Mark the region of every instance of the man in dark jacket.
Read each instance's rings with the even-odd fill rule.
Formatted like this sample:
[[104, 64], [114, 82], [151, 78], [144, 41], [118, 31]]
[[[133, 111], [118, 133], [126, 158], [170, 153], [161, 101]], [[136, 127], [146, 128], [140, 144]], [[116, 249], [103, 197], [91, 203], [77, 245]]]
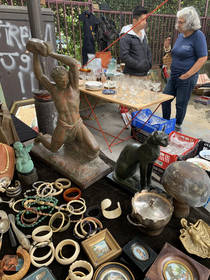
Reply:
[[[120, 35], [126, 33], [129, 29], [130, 31], [124, 36], [120, 39], [120, 56], [121, 62], [125, 62], [125, 66], [123, 72], [125, 74], [129, 74], [135, 76], [147, 76], [147, 72], [151, 69], [152, 65], [151, 52], [150, 48], [148, 44], [147, 36], [144, 30], [146, 24], [146, 20], [145, 18], [148, 12], [146, 8], [138, 5], [134, 7], [133, 14], [132, 13], [133, 19], [133, 24], [129, 25], [123, 27]], [[137, 23], [140, 22], [140, 23], [136, 26], [135, 26]], [[144, 19], [141, 23], [141, 19]], [[130, 30], [134, 26], [136, 27]]]

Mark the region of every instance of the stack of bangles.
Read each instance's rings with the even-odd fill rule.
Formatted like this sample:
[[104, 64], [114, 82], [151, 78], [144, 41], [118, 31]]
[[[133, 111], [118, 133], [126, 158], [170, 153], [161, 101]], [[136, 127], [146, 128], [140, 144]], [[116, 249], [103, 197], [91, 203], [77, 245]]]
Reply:
[[[71, 215], [81, 215], [81, 218], [78, 220], [71, 220], [72, 223], [76, 223], [82, 219], [83, 219], [84, 213], [86, 210], [86, 204], [84, 199], [80, 197], [78, 200], [73, 200], [69, 201], [67, 205], [66, 206], [67, 212], [68, 210]], [[78, 208], [73, 207], [72, 206], [73, 203], [77, 203], [82, 204], [82, 207]], [[73, 210], [71, 209], [73, 208]]]
[[164, 45], [164, 51], [167, 53], [169, 53], [171, 50], [171, 44], [167, 49]]
[[[66, 240], [61, 241], [57, 246], [55, 250], [55, 257], [58, 262], [63, 265], [68, 265], [74, 262], [77, 258], [80, 252], [80, 248], [79, 244], [75, 241], [70, 239], [66, 239]], [[62, 250], [65, 245], [72, 245], [75, 249], [75, 251], [73, 255], [69, 258], [64, 257], [62, 253]]]
[[[80, 260], [79, 261], [75, 261], [70, 267], [69, 270], [69, 274], [66, 279], [67, 280], [91, 280], [93, 275], [93, 269], [92, 265], [88, 262]], [[78, 268], [83, 268], [88, 271], [88, 273], [87, 275], [82, 272], [78, 271]]]
[[[32, 238], [34, 241], [29, 251], [31, 262], [34, 266], [38, 267], [45, 266], [43, 265], [47, 266], [52, 263], [52, 262], [54, 259], [54, 255], [55, 249], [53, 244], [51, 240], [53, 232], [50, 226], [38, 226], [32, 233]], [[44, 256], [42, 257], [38, 257], [34, 256], [34, 253], [37, 248], [40, 248], [45, 247], [48, 246], [50, 247], [50, 251]], [[44, 235], [36, 235], [36, 234], [41, 232], [45, 232], [47, 231], [48, 233]], [[42, 261], [50, 257], [51, 254], [51, 258], [45, 263]], [[42, 263], [37, 263], [37, 261], [41, 262]]]
[[[92, 236], [103, 229], [103, 226], [101, 222], [97, 219], [93, 217], [87, 217], [77, 222], [75, 226], [73, 231], [73, 235], [78, 239], [82, 239], [91, 237]], [[89, 226], [89, 230], [88, 232], [84, 230], [84, 226], [87, 224]], [[81, 233], [78, 232], [78, 227], [80, 224], [80, 229]], [[95, 226], [94, 227], [93, 229], [91, 225]]]
[[[54, 183], [44, 182], [42, 183], [36, 188], [36, 192], [37, 196], [41, 197], [56, 196], [63, 192], [63, 190], [69, 188], [71, 185], [71, 181], [69, 179], [63, 178], [59, 178]], [[67, 184], [65, 185], [60, 182], [67, 182]], [[53, 187], [55, 186], [59, 191], [55, 191], [57, 190]]]

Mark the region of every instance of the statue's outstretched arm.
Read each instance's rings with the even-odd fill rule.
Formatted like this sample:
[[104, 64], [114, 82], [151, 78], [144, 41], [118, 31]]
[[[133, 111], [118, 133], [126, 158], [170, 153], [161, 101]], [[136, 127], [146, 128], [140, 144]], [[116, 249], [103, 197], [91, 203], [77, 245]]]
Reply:
[[63, 63], [69, 66], [70, 67], [69, 72], [69, 77], [71, 86], [76, 89], [79, 90], [79, 74], [78, 70], [77, 61], [73, 58], [69, 56], [65, 55], [59, 54], [52, 52], [50, 52], [50, 54], [48, 49], [48, 54], [53, 58], [58, 60]]
[[45, 75], [44, 74], [40, 63], [39, 56], [38, 54], [34, 53], [33, 56], [33, 63], [34, 73], [36, 78], [40, 83], [43, 87], [51, 93], [51, 82], [49, 78]]

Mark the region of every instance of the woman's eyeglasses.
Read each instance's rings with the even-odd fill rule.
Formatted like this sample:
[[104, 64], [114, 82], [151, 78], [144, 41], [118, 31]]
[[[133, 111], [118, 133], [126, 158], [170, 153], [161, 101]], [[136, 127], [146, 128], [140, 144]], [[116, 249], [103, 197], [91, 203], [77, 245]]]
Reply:
[[177, 24], [179, 25], [183, 25], [187, 22], [185, 21], [177, 21]]

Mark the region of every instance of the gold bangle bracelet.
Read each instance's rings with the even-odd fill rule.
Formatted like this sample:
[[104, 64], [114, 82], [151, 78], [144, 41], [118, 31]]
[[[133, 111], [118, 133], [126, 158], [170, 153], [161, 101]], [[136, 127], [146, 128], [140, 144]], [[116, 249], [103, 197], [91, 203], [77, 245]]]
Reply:
[[[65, 217], [63, 213], [61, 212], [57, 212], [53, 214], [49, 221], [49, 228], [50, 226], [53, 232], [57, 232], [60, 231], [64, 223], [65, 219]], [[54, 227], [52, 228], [53, 223], [60, 215], [62, 219], [60, 226], [57, 228]]]
[[[60, 189], [60, 190], [52, 194], [51, 196], [56, 196], [63, 192], [63, 188]], [[52, 182], [54, 183], [50, 183], [53, 185], [55, 185], [55, 182]], [[58, 184], [60, 184], [59, 182]], [[61, 185], [62, 185], [62, 184], [61, 183]]]
[[[56, 189], [53, 188], [53, 183], [50, 183], [42, 189], [41, 193], [41, 197], [48, 196], [52, 196], [56, 193]], [[47, 192], [48, 189], [49, 189], [51, 190]], [[46, 195], [44, 194], [46, 191]]]
[[[52, 193], [52, 191], [53, 187], [51, 183], [47, 182], [44, 183], [40, 185], [39, 186], [36, 190], [37, 192], [37, 196], [41, 197], [45, 197], [50, 196], [48, 195]], [[51, 190], [50, 188], [50, 193], [48, 193], [45, 195], [41, 195], [43, 194], [39, 193], [39, 189], [40, 190], [42, 186], [45, 186], [43, 185], [49, 186], [50, 184]]]
[[[62, 232], [68, 229], [70, 225], [71, 221], [70, 217], [67, 213], [63, 213], [64, 217], [65, 217], [64, 221], [64, 223], [66, 219], [68, 221], [67, 224], [59, 229], [59, 232]], [[54, 233], [57, 228], [55, 228], [51, 223], [51, 227], [53, 231]]]
[[[83, 214], [86, 210], [86, 206], [85, 202], [84, 202], [80, 200], [72, 200], [68, 202], [67, 207], [68, 211], [72, 214], [75, 215], [79, 215]], [[79, 203], [83, 205], [83, 211], [82, 209], [79, 213], [78, 211], [77, 213], [78, 209], [74, 209], [74, 211], [71, 210], [70, 207], [72, 203]], [[79, 211], [81, 209], [80, 207]]]
[[[84, 204], [86, 203], [84, 199], [81, 197], [77, 200], [81, 200]], [[76, 209], [77, 212], [81, 210], [82, 210], [83, 206], [80, 208]]]
[[[55, 185], [58, 189], [63, 188], [61, 189], [66, 189], [70, 187], [71, 185], [71, 181], [68, 179], [64, 178], [60, 178], [55, 181]], [[62, 182], [66, 182], [69, 184], [65, 185], [62, 184], [62, 187], [59, 187], [58, 184], [59, 183]]]
[[17, 201], [13, 203], [12, 207], [13, 211], [18, 213], [18, 212], [22, 210], [17, 210], [15, 209], [15, 205], [20, 202], [24, 200], [22, 199], [21, 199], [17, 200]]

